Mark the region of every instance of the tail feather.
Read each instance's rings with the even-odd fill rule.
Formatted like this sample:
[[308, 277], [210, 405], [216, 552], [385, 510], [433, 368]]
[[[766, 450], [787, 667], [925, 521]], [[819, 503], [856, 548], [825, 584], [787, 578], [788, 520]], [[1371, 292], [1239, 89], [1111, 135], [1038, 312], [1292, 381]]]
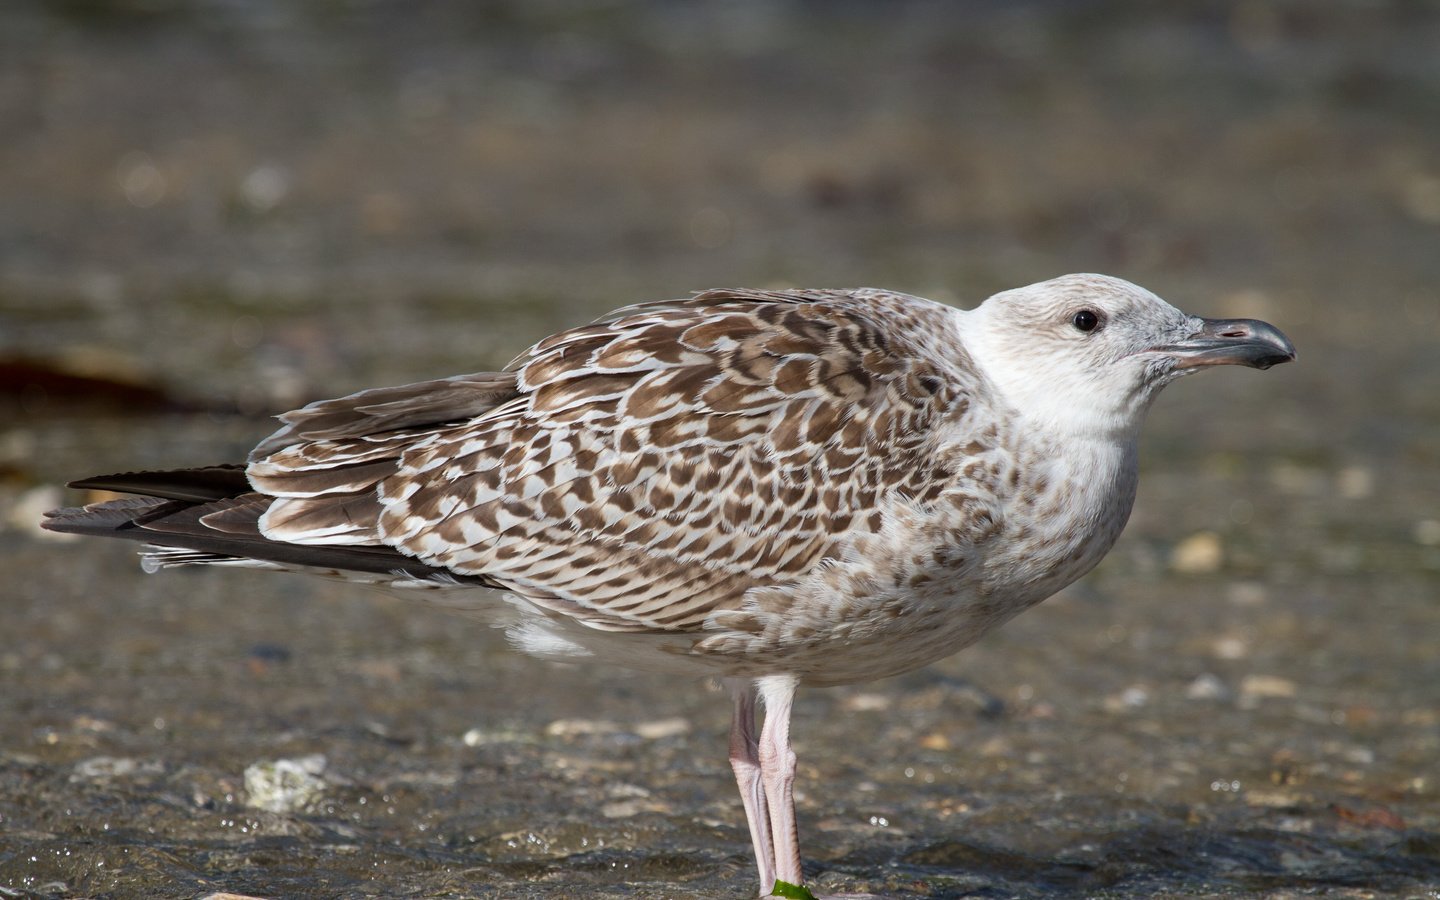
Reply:
[[[303, 545], [271, 540], [259, 532], [258, 519], [273, 498], [245, 490], [242, 467], [220, 467], [169, 472], [143, 472], [86, 479], [73, 485], [108, 490], [129, 490], [150, 496], [117, 499], [47, 512], [41, 527], [54, 532], [135, 540], [156, 549], [147, 551], [147, 570], [190, 564], [257, 564], [338, 572], [352, 572], [495, 587], [484, 577], [456, 575], [443, 568], [428, 565], [385, 545]], [[226, 487], [239, 492], [218, 496]]]
[[44, 529], [59, 533], [99, 536], [127, 537], [124, 532], [141, 527], [145, 519], [156, 511], [172, 505], [174, 501], [145, 497], [136, 497], [107, 501], [88, 505], [84, 507], [69, 507], [47, 511], [41, 525]]

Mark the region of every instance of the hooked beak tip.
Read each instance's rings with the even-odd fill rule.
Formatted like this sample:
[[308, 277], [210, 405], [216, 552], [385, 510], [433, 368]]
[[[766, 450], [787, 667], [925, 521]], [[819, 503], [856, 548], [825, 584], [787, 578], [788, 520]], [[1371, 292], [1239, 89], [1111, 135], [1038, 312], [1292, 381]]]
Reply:
[[1264, 370], [1296, 359], [1297, 355], [1293, 344], [1280, 330], [1263, 321], [1248, 319], [1204, 319], [1201, 328], [1184, 340], [1162, 349], [1173, 358], [1177, 369], [1189, 369], [1215, 365], [1240, 365]]

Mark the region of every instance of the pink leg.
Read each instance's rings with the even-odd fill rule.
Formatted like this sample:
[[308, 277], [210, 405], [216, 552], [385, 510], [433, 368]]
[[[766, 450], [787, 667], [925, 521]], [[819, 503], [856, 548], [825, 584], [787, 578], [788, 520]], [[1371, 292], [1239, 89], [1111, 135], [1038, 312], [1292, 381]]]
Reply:
[[762, 898], [770, 894], [775, 880], [775, 866], [769, 814], [764, 790], [755, 729], [755, 711], [756, 697], [754, 685], [744, 679], [732, 679], [727, 681], [734, 703], [729, 748], [729, 758], [737, 780], [755, 852]]
[[803, 883], [793, 796], [796, 760], [790, 741], [789, 728], [794, 695], [799, 680], [791, 675], [765, 676], [757, 681], [758, 689], [765, 706], [765, 718], [758, 749], [762, 781], [769, 810], [769, 818], [774, 844], [775, 879], [797, 885]]

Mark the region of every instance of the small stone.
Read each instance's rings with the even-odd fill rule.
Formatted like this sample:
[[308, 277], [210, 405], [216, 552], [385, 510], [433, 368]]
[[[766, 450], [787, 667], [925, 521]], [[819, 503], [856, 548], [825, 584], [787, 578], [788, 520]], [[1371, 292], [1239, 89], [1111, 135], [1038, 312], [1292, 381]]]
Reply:
[[867, 712], [888, 710], [893, 705], [891, 697], [886, 694], [874, 692], [864, 692], [848, 695], [842, 702], [845, 709], [852, 712]]
[[1211, 647], [1212, 653], [1217, 659], [1232, 660], [1243, 659], [1249, 655], [1249, 645], [1244, 639], [1233, 635], [1219, 636], [1213, 641]]
[[1014, 751], [1013, 745], [1006, 738], [997, 735], [980, 744], [977, 750], [981, 756], [989, 758], [1010, 756]]
[[1103, 703], [1105, 710], [1113, 713], [1124, 712], [1140, 708], [1148, 704], [1150, 693], [1148, 689], [1142, 685], [1132, 685], [1118, 693], [1106, 697]]
[[326, 758], [318, 753], [302, 757], [256, 762], [244, 770], [246, 806], [278, 813], [302, 812], [312, 807], [319, 801], [327, 783], [322, 776], [327, 764]]
[[628, 783], [621, 782], [613, 784], [606, 788], [605, 792], [610, 801], [602, 805], [600, 809], [602, 815], [607, 818], [629, 818], [641, 813], [667, 811], [666, 806], [651, 799], [651, 792], [640, 786]]
[[1434, 519], [1424, 519], [1415, 523], [1412, 530], [1412, 536], [1417, 543], [1426, 546], [1440, 546], [1440, 520]]
[[70, 777], [70, 782], [79, 782], [86, 781], [99, 782], [145, 775], [158, 774], [164, 770], [160, 763], [152, 761], [143, 761], [125, 757], [99, 756], [77, 762]]
[[1170, 554], [1169, 563], [1171, 570], [1179, 573], [1193, 575], [1214, 573], [1220, 569], [1224, 558], [1223, 548], [1220, 536], [1216, 532], [1202, 531], [1189, 536], [1175, 545]]
[[1242, 698], [1251, 699], [1286, 699], [1295, 697], [1297, 692], [1297, 686], [1294, 681], [1277, 676], [1259, 675], [1248, 675], [1241, 681], [1240, 692]]
[[1302, 803], [1298, 794], [1288, 791], [1260, 789], [1253, 789], [1245, 791], [1245, 802], [1252, 807], [1259, 807], [1280, 809], [1297, 807]]
[[1427, 173], [1416, 173], [1409, 178], [1404, 185], [1401, 195], [1401, 206], [1414, 220], [1427, 225], [1440, 225], [1440, 176]]
[[647, 789], [638, 785], [626, 782], [616, 782], [606, 787], [605, 792], [609, 797], [628, 799], [651, 797], [651, 792]]
[[1204, 673], [1194, 679], [1186, 688], [1185, 695], [1188, 699], [1197, 700], [1224, 700], [1230, 696], [1230, 691], [1219, 677], [1210, 673]]
[[1348, 466], [1337, 473], [1336, 480], [1337, 491], [1343, 499], [1358, 500], [1367, 499], [1373, 494], [1374, 486], [1374, 474], [1372, 470], [1361, 466]]
[[561, 719], [552, 721], [545, 729], [545, 735], [552, 737], [566, 737], [589, 736], [613, 734], [620, 732], [621, 728], [617, 723], [607, 720]]
[[290, 179], [285, 169], [272, 165], [264, 165], [256, 168], [246, 175], [240, 185], [239, 193], [242, 200], [252, 211], [259, 213], [269, 212], [281, 203], [290, 192]]
[[474, 727], [467, 730], [461, 737], [462, 742], [465, 746], [474, 748], [499, 744], [512, 744], [533, 743], [535, 739], [534, 734], [527, 732], [522, 732], [510, 727], [503, 727], [492, 729]]
[[691, 733], [692, 728], [691, 723], [683, 717], [674, 717], [638, 723], [633, 728], [634, 733], [640, 737], [649, 740], [653, 740], [680, 736]]

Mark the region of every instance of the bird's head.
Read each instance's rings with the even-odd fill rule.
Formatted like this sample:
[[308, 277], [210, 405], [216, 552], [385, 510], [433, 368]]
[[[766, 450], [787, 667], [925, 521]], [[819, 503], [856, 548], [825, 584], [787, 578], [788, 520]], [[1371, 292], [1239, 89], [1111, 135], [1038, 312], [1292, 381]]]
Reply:
[[1144, 289], [1119, 278], [1090, 274], [1073, 274], [997, 294], [963, 315], [966, 347], [996, 388], [1023, 417], [1065, 434], [1123, 437], [1135, 435], [1153, 398], [1164, 385], [1185, 374], [1215, 365], [1240, 365], [1263, 369], [1296, 358], [1293, 346], [1281, 332], [1265, 322], [1243, 319], [1209, 319], [1185, 314]]

